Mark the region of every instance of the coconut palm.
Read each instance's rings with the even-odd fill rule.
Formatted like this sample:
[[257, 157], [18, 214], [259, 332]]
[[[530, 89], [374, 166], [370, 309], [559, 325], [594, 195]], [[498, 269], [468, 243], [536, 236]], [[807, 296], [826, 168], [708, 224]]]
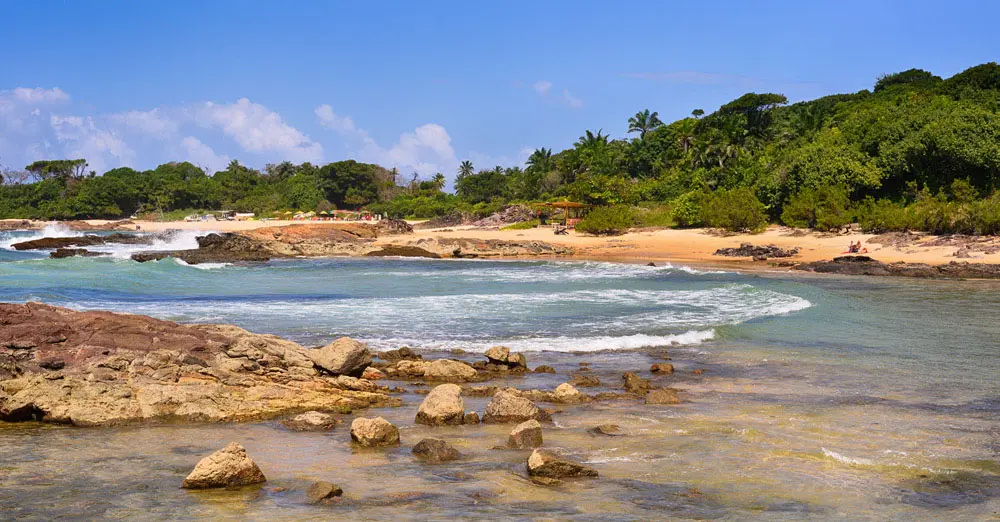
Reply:
[[651, 112], [647, 109], [639, 112], [633, 117], [629, 119], [629, 133], [640, 132], [640, 139], [644, 138], [646, 133], [663, 125], [663, 123], [658, 117], [658, 112]]
[[528, 167], [534, 170], [538, 170], [542, 172], [548, 172], [550, 169], [552, 150], [544, 148], [539, 148], [532, 153], [527, 160]]
[[445, 186], [446, 180], [445, 176], [441, 173], [436, 173], [432, 179], [434, 186], [438, 191], [443, 190], [444, 186]]
[[472, 175], [474, 172], [474, 167], [471, 161], [465, 159], [460, 165], [458, 171], [459, 175], [464, 177]]
[[574, 145], [576, 148], [593, 148], [608, 144], [608, 136], [602, 134], [602, 129], [599, 129], [596, 134], [589, 130], [586, 130], [584, 135], [582, 135]]

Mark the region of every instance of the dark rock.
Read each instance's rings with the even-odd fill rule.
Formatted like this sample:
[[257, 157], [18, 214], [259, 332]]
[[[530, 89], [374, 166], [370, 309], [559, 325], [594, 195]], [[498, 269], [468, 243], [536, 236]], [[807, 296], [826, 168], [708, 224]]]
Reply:
[[85, 249], [60, 248], [50, 253], [50, 258], [56, 259], [72, 257], [99, 257], [105, 255], [105, 254], [95, 252], [91, 252]]
[[543, 436], [541, 424], [536, 420], [529, 420], [518, 425], [510, 433], [508, 438], [507, 447], [513, 449], [527, 449], [540, 447], [543, 443]]
[[467, 425], [475, 425], [480, 423], [480, 418], [477, 412], [469, 412], [465, 414], [463, 423]]
[[598, 477], [598, 471], [551, 452], [540, 449], [535, 449], [527, 460], [527, 468], [529, 476], [536, 476], [557, 479], [576, 477]]
[[793, 269], [812, 272], [847, 275], [889, 276], [923, 278], [948, 279], [1000, 279], [1000, 264], [953, 262], [942, 265], [931, 265], [919, 263], [883, 263], [868, 256], [839, 256], [830, 261], [821, 261], [797, 265]]
[[343, 495], [343, 490], [338, 485], [323, 481], [312, 483], [306, 492], [306, 504], [316, 504], [321, 502], [324, 500], [329, 499]]
[[414, 257], [438, 259], [442, 256], [420, 247], [407, 245], [387, 245], [378, 250], [372, 251], [365, 254], [368, 257]]
[[595, 435], [612, 436], [620, 436], [624, 435], [621, 427], [615, 424], [603, 424], [587, 430], [591, 433]]
[[461, 453], [456, 449], [445, 441], [441, 439], [431, 438], [425, 438], [418, 442], [412, 449], [412, 453], [417, 457], [424, 461], [432, 463], [438, 463], [456, 460], [461, 458]]
[[534, 369], [534, 373], [542, 373], [555, 374], [556, 372], [554, 368], [550, 366], [546, 365], [540, 365]]
[[569, 383], [577, 387], [597, 387], [601, 385], [600, 379], [595, 376], [578, 373], [573, 373], [569, 382]]
[[790, 257], [798, 254], [798, 249], [794, 248], [789, 250], [782, 249], [773, 245], [763, 246], [755, 246], [749, 243], [743, 243], [737, 248], [725, 248], [719, 249], [713, 254], [718, 256], [739, 257], [750, 257], [756, 260], [765, 260], [769, 258], [777, 258]]
[[667, 374], [674, 374], [674, 368], [672, 364], [668, 363], [657, 363], [652, 365], [650, 370], [652, 373]]
[[378, 353], [377, 356], [385, 361], [394, 362], [401, 360], [421, 360], [422, 356], [413, 352], [413, 350], [405, 346], [395, 350], [390, 350]]
[[213, 234], [196, 238], [199, 245], [198, 249], [175, 251], [147, 252], [140, 252], [132, 255], [132, 259], [139, 262], [155, 261], [169, 257], [178, 258], [189, 264], [216, 263], [264, 262], [276, 257], [285, 257], [267, 248], [262, 242], [243, 235], [233, 233]]
[[49, 370], [59, 370], [63, 369], [66, 365], [65, 361], [61, 359], [53, 359], [51, 360], [43, 361], [39, 362], [39, 367]]
[[630, 372], [624, 374], [622, 377], [624, 387], [627, 392], [643, 395], [649, 391], [650, 387], [650, 382], [646, 379], [640, 377], [634, 373]]

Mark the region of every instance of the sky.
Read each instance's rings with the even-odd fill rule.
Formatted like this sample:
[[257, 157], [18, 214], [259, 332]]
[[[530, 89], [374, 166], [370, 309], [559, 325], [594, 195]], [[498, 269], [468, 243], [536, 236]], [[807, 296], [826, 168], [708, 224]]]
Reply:
[[587, 128], [624, 138], [629, 117], [648, 107], [668, 123], [699, 108], [709, 112], [746, 92], [780, 92], [793, 101], [871, 88], [878, 75], [918, 67], [946, 78], [968, 67], [1000, 58], [1000, 1], [777, 1], [477, 2], [191, 1], [149, 2], [98, 0], [1, 2], [4, 22], [0, 47], [0, 164], [17, 169], [35, 160], [84, 157], [98, 174], [121, 165], [144, 170], [169, 161], [190, 161], [214, 173], [234, 159], [256, 168], [282, 161], [324, 163], [354, 158], [426, 177], [441, 171], [451, 180], [461, 160], [470, 159], [477, 168], [521, 165], [534, 148], [567, 149]]

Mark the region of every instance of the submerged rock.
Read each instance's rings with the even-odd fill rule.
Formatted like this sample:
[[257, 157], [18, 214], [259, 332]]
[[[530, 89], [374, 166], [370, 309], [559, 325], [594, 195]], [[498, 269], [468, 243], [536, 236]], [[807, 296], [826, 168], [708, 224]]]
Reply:
[[425, 398], [420, 405], [415, 419], [415, 423], [433, 426], [444, 425], [458, 425], [463, 424], [465, 417], [464, 401], [461, 396], [462, 390], [457, 384], [443, 384], [434, 388]]
[[668, 363], [654, 363], [650, 369], [651, 373], [668, 374], [674, 374], [674, 368], [672, 364]]
[[679, 404], [681, 401], [676, 390], [669, 388], [651, 390], [645, 397], [645, 404], [657, 405], [655, 404], [666, 405]]
[[539, 449], [535, 449], [527, 459], [527, 471], [530, 476], [537, 476], [558, 479], [576, 477], [598, 477], [598, 471], [546, 450]]
[[575, 373], [571, 375], [569, 383], [578, 387], [599, 387], [601, 383], [598, 377], [580, 373]]
[[539, 365], [534, 369], [534, 373], [540, 373], [555, 374], [556, 372], [554, 368], [550, 366], [546, 365]]
[[480, 418], [477, 412], [469, 412], [465, 414], [463, 423], [467, 425], [475, 425], [480, 423]]
[[182, 488], [193, 489], [204, 489], [240, 486], [265, 482], [266, 478], [255, 462], [248, 456], [243, 446], [236, 442], [232, 442], [224, 448], [202, 459], [185, 479], [182, 484]]
[[648, 392], [650, 388], [650, 384], [649, 380], [640, 377], [634, 373], [628, 372], [623, 375], [622, 378], [624, 387], [627, 392], [642, 395]]
[[615, 424], [603, 424], [587, 430], [591, 433], [595, 435], [612, 436], [620, 436], [624, 435], [624, 433], [620, 426]]
[[352, 422], [351, 429], [351, 437], [353, 441], [365, 447], [374, 447], [389, 446], [399, 444], [399, 432], [398, 428], [381, 417], [371, 418], [366, 418], [358, 417]]
[[459, 451], [442, 439], [430, 438], [425, 438], [418, 442], [412, 449], [412, 453], [417, 457], [424, 461], [432, 463], [438, 463], [456, 460], [462, 456]]
[[365, 370], [372, 362], [371, 354], [367, 346], [363, 343], [347, 337], [342, 337], [325, 346], [310, 352], [310, 357], [316, 366], [329, 373], [336, 375], [346, 375], [354, 377], [361, 377]]
[[507, 447], [514, 449], [523, 449], [536, 448], [542, 446], [543, 442], [543, 436], [541, 424], [536, 420], [530, 420], [520, 424], [513, 429], [509, 435], [507, 443]]
[[337, 418], [332, 415], [316, 411], [310, 411], [295, 416], [284, 421], [283, 424], [290, 429], [298, 431], [326, 431], [333, 430], [339, 422]]
[[343, 490], [338, 485], [323, 481], [312, 483], [306, 492], [306, 504], [316, 504], [329, 499], [343, 495]]
[[518, 423], [533, 419], [546, 421], [550, 419], [550, 415], [539, 408], [530, 400], [519, 396], [516, 390], [508, 389], [496, 392], [488, 405], [483, 418], [483, 422], [488, 424], [493, 423]]

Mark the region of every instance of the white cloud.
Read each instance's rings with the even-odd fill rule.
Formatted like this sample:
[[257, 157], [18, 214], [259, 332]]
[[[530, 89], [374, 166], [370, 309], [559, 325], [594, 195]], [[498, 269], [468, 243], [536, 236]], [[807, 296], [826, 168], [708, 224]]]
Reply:
[[354, 133], [358, 131], [351, 117], [339, 117], [333, 110], [331, 105], [324, 104], [317, 107], [314, 112], [317, 116], [320, 125], [332, 130], [342, 133]]
[[164, 136], [177, 131], [180, 123], [175, 119], [159, 108], [155, 108], [149, 111], [137, 111], [135, 110], [111, 115], [109, 118], [113, 121], [137, 131], [152, 135], [159, 135]]
[[203, 168], [210, 174], [225, 169], [232, 160], [226, 155], [217, 155], [213, 149], [196, 138], [192, 136], [187, 136], [181, 140], [180, 146], [184, 154], [183, 160], [188, 161]]
[[88, 161], [90, 170], [102, 173], [114, 166], [134, 164], [135, 158], [135, 153], [121, 137], [114, 132], [99, 127], [91, 117], [67, 116], [60, 116], [53, 114], [50, 118], [50, 123], [57, 139], [65, 144], [65, 153], [72, 158], [83, 158]]
[[563, 100], [569, 107], [574, 108], [583, 108], [583, 100], [573, 96], [568, 90], [564, 89], [563, 92]]
[[34, 88], [29, 88], [19, 87], [12, 91], [14, 98], [20, 101], [32, 104], [49, 103], [64, 102], [69, 100], [69, 95], [57, 87], [52, 89], [46, 89], [38, 87]]
[[541, 80], [536, 82], [532, 87], [535, 91], [541, 95], [546, 95], [549, 91], [553, 85], [552, 82], [545, 80]]
[[296, 162], [321, 161], [323, 156], [323, 147], [298, 130], [284, 122], [279, 115], [262, 105], [250, 102], [247, 98], [241, 98], [236, 103], [225, 105], [207, 102], [195, 109], [195, 119], [201, 126], [221, 128], [224, 133], [241, 145], [243, 149], [252, 152], [279, 152], [286, 159]]

